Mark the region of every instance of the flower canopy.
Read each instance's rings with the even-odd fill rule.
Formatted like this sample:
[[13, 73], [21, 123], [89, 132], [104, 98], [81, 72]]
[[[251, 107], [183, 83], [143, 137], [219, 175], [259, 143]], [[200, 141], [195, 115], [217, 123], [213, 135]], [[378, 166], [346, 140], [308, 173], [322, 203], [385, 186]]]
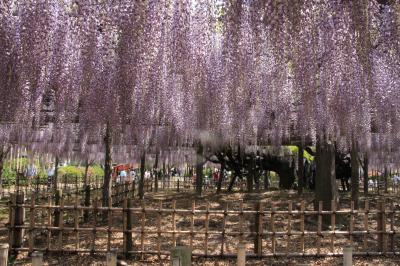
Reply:
[[322, 136], [347, 146], [355, 139], [365, 149], [383, 147], [392, 153], [398, 145], [400, 122], [400, 1], [362, 0], [355, 1], [341, 0], [172, 0], [165, 1], [151, 0], [140, 1], [122, 0], [8, 0], [0, 3], [0, 120], [2, 141], [17, 143], [62, 154], [77, 150], [82, 154], [99, 152], [103, 144], [106, 125], [112, 127], [113, 143], [121, 154], [129, 153], [132, 147], [165, 147], [190, 146], [205, 135], [210, 136], [223, 143], [240, 143], [246, 145], [278, 144], [296, 139], [315, 141], [317, 136]]

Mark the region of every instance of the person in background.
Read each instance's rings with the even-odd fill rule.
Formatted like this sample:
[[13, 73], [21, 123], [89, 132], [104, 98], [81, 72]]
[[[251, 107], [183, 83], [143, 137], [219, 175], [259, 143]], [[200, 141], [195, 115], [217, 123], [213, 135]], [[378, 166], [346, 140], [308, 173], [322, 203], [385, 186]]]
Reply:
[[130, 170], [131, 181], [137, 182], [137, 177], [136, 173], [133, 168]]
[[144, 178], [146, 180], [150, 180], [151, 176], [151, 175], [150, 171], [145, 171]]
[[125, 182], [127, 178], [127, 174], [125, 170], [124, 169], [122, 170], [121, 171], [119, 175], [119, 183], [121, 183]]
[[214, 184], [217, 184], [219, 179], [219, 173], [218, 169], [215, 169], [213, 174], [213, 178]]
[[55, 167], [51, 167], [47, 172], [47, 189], [49, 190], [54, 186], [53, 182], [55, 171]]
[[27, 168], [25, 173], [26, 177], [30, 180], [37, 175], [37, 170], [35, 165], [33, 164], [29, 164]]

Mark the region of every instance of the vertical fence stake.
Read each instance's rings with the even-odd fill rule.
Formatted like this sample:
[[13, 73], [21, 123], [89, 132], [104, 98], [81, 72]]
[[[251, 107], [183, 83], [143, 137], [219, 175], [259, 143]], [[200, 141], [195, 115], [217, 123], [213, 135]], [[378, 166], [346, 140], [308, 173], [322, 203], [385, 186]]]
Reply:
[[300, 229], [302, 234], [301, 235], [301, 252], [304, 253], [305, 251], [305, 236], [304, 232], [305, 226], [305, 214], [304, 216], [305, 209], [305, 205], [304, 201], [301, 201], [301, 207], [300, 224]]
[[363, 245], [364, 251], [367, 251], [368, 247], [368, 241], [369, 231], [368, 227], [369, 217], [369, 201], [367, 200], [365, 200], [364, 215], [364, 229], [366, 232], [366, 234], [364, 234]]
[[377, 220], [378, 226], [377, 230], [379, 231], [378, 236], [378, 243], [379, 251], [384, 252], [386, 252], [386, 222], [385, 205], [383, 201], [379, 201], [378, 204], [378, 215]]
[[14, 227], [23, 225], [25, 217], [25, 209], [19, 205], [25, 204], [24, 203], [24, 193], [22, 192], [18, 192], [17, 190], [17, 194], [13, 196], [12, 201], [13, 206], [14, 204], [14, 210], [11, 219], [12, 240], [11, 238], [12, 246], [11, 244], [12, 248], [19, 248], [22, 246], [24, 231], [24, 229]]
[[132, 209], [132, 199], [126, 199], [125, 198], [123, 208], [124, 206], [124, 248], [125, 258], [127, 259], [131, 258], [129, 253], [132, 249], [133, 248], [132, 231], [131, 233], [133, 220], [132, 217], [132, 213], [130, 209], [131, 207]]
[[255, 205], [255, 210], [256, 212], [255, 217], [254, 232], [256, 233], [254, 237], [254, 253], [261, 257], [262, 253], [262, 232], [263, 228], [262, 215], [263, 217], [262, 210], [262, 204], [261, 202], [257, 202]]

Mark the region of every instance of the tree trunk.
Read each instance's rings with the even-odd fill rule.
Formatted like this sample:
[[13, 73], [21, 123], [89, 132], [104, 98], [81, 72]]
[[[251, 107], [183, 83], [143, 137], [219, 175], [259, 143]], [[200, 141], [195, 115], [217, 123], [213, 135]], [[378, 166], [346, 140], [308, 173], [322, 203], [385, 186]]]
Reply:
[[352, 142], [351, 157], [351, 200], [354, 201], [354, 208], [358, 210], [359, 190], [359, 171], [358, 150], [358, 144], [354, 141]]
[[201, 195], [202, 191], [203, 181], [203, 147], [201, 143], [199, 143], [198, 146], [197, 150], [196, 163], [196, 193], [199, 195]]
[[249, 193], [253, 192], [254, 182], [254, 176], [255, 166], [255, 162], [254, 158], [251, 158], [251, 161], [250, 170], [247, 175], [246, 177], [247, 185], [247, 192]]
[[388, 173], [387, 166], [385, 166], [384, 169], [384, 192], [387, 193], [388, 193]]
[[108, 207], [112, 181], [111, 174], [112, 176], [112, 146], [111, 148], [112, 142], [111, 129], [109, 123], [107, 123], [106, 128], [106, 134], [104, 139], [105, 147], [105, 156], [104, 167], [105, 165], [104, 174], [103, 186], [102, 197], [103, 195], [102, 203], [104, 207]]
[[283, 165], [275, 170], [277, 170], [276, 174], [277, 173], [279, 176], [279, 188], [284, 189], [291, 189], [294, 183], [295, 177], [295, 168], [291, 168], [291, 167], [287, 165]]
[[325, 142], [321, 143], [320, 140], [317, 140], [316, 151], [316, 170], [315, 189], [315, 193], [316, 201], [314, 207], [318, 211], [319, 200], [323, 202], [323, 210], [331, 210], [331, 200], [338, 202], [338, 193], [336, 184], [335, 167], [335, 149], [334, 145], [330, 142]]
[[140, 167], [140, 172], [139, 189], [139, 198], [142, 199], [144, 198], [144, 185], [145, 167], [145, 151], [142, 152]]
[[88, 175], [89, 165], [89, 161], [87, 160], [85, 161], [85, 165], [84, 180], [84, 186], [86, 187], [88, 184]]
[[[88, 180], [88, 176], [89, 162], [87, 159], [85, 162], [84, 185], [84, 205], [87, 207], [91, 206], [90, 205], [90, 186]], [[88, 222], [89, 218], [89, 210], [85, 210], [84, 213], [84, 222]]]
[[253, 193], [253, 172], [249, 173], [246, 177], [247, 185], [247, 192], [251, 193], [252, 191]]
[[2, 156], [1, 154], [0, 159], [0, 199], [2, 198], [3, 188], [3, 178], [2, 173], [3, 175], [4, 162], [5, 156]]
[[264, 177], [264, 189], [267, 190], [269, 189], [269, 176], [270, 172], [268, 171], [266, 171]]
[[232, 177], [229, 185], [227, 190], [229, 191], [227, 192], [232, 192], [233, 187], [237, 178], [237, 174], [235, 173]]
[[303, 192], [304, 182], [304, 150], [302, 142], [298, 147], [298, 174], [297, 172], [298, 180], [298, 193], [300, 196]]
[[253, 178], [254, 179], [255, 187], [256, 192], [259, 192], [260, 190], [260, 176], [257, 174], [255, 174]]
[[158, 166], [158, 159], [159, 155], [158, 151], [156, 151], [156, 155], [154, 164], [153, 168], [154, 174], [154, 186], [155, 192], [158, 192], [158, 179], [159, 173], [158, 173], [159, 171], [157, 170]]
[[55, 165], [54, 178], [53, 183], [54, 181], [54, 190], [57, 190], [58, 188], [58, 172], [59, 158], [57, 155], [55, 158]]
[[221, 191], [222, 183], [224, 178], [225, 164], [224, 162], [221, 162], [220, 173], [219, 172], [219, 177], [217, 185], [217, 193], [218, 195]]
[[363, 172], [363, 176], [364, 180], [363, 181], [364, 191], [364, 195], [368, 195], [368, 176], [369, 160], [368, 155], [366, 152], [364, 155]]
[[164, 157], [163, 164], [163, 180], [165, 180], [166, 174], [166, 164], [165, 159]]

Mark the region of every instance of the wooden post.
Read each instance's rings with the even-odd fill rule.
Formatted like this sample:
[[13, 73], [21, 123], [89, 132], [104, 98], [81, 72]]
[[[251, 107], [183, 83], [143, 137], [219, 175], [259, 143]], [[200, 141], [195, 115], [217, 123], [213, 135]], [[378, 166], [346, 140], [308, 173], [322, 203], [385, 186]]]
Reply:
[[[112, 213], [113, 215], [111, 208], [112, 208], [111, 199], [112, 198], [108, 198], [109, 201], [107, 209], [107, 220], [108, 224], [107, 237], [107, 251], [109, 251], [111, 250], [111, 246], [112, 230], [111, 232], [112, 226]], [[123, 220], [123, 225], [125, 230], [125, 221]], [[125, 212], [123, 210], [123, 219], [124, 219]]]
[[394, 202], [392, 201], [390, 205], [390, 217], [391, 215], [390, 224], [390, 231], [393, 232], [390, 236], [391, 250], [393, 253], [395, 250], [395, 238], [394, 233], [395, 229], [394, 225], [395, 221], [395, 211]]
[[146, 214], [145, 205], [144, 201], [141, 202], [142, 206], [142, 210], [141, 225], [141, 259], [143, 259], [144, 246], [145, 230], [145, 224]]
[[[60, 221], [60, 209], [58, 208], [54, 210], [54, 222], [53, 226], [56, 227], [59, 225]], [[62, 195], [62, 191], [61, 189], [57, 189], [55, 192], [55, 204], [56, 206], [60, 206]]]
[[157, 252], [158, 258], [160, 261], [161, 257], [161, 225], [162, 207], [162, 201], [160, 201], [159, 204], [157, 215]]
[[224, 250], [225, 238], [225, 234], [226, 222], [228, 214], [228, 202], [225, 202], [225, 204], [223, 216], [222, 232], [221, 245], [221, 250], [220, 252], [221, 258], [224, 254]]
[[301, 235], [301, 250], [303, 254], [305, 251], [304, 231], [305, 229], [305, 213], [304, 215], [305, 209], [305, 204], [303, 200], [301, 203], [301, 210], [300, 225], [300, 229], [302, 234]]
[[29, 250], [30, 254], [33, 250], [34, 242], [34, 236], [35, 218], [35, 194], [32, 194], [31, 199], [30, 214], [29, 221], [30, 219], [29, 228]]
[[96, 232], [97, 223], [98, 207], [98, 203], [99, 199], [96, 197], [93, 202], [93, 215], [94, 219], [93, 224], [92, 239], [91, 248], [91, 252], [93, 253], [95, 252], [95, 248]]
[[129, 209], [132, 208], [132, 199], [125, 199], [124, 202], [124, 251], [126, 259], [130, 259], [130, 255], [129, 252], [132, 251], [133, 247], [132, 232], [129, 230], [132, 230], [132, 222], [133, 224], [132, 211]]
[[301, 142], [298, 146], [298, 170], [297, 174], [298, 180], [298, 193], [300, 196], [303, 192], [304, 182], [304, 150], [303, 143], [301, 140]]
[[363, 245], [364, 251], [366, 251], [368, 250], [368, 246], [367, 242], [369, 234], [369, 231], [368, 227], [369, 223], [369, 201], [367, 200], [365, 200], [364, 215], [364, 229], [366, 232], [366, 234], [364, 234]]
[[193, 246], [194, 230], [194, 222], [195, 206], [195, 202], [193, 199], [192, 204], [192, 210], [190, 218], [191, 222], [190, 233], [190, 246], [193, 250]]
[[320, 255], [321, 247], [322, 233], [321, 235], [322, 227], [322, 218], [323, 202], [321, 201], [319, 201], [318, 208], [318, 221], [317, 244], [317, 254]]
[[292, 221], [292, 211], [293, 205], [291, 199], [288, 204], [288, 218], [287, 241], [287, 252], [289, 255], [290, 251], [291, 239]]
[[384, 252], [385, 252], [387, 251], [386, 246], [387, 248], [386, 224], [386, 220], [385, 205], [383, 201], [379, 201], [377, 206], [378, 208], [378, 219], [377, 221], [378, 225], [377, 230], [379, 231], [378, 236], [378, 243], [379, 251]]
[[58, 220], [58, 224], [56, 225], [59, 229], [58, 230], [58, 237], [59, 249], [62, 250], [63, 244], [63, 212], [64, 204], [64, 200], [61, 196], [60, 201], [60, 208]]
[[256, 233], [254, 237], [254, 254], [257, 254], [260, 258], [262, 255], [262, 227], [263, 229], [262, 220], [262, 215], [263, 217], [262, 210], [262, 206], [261, 202], [257, 202], [255, 205], [255, 211], [256, 211], [254, 223], [254, 232]]
[[[91, 197], [90, 193], [91, 193], [90, 185], [89, 184], [85, 186], [84, 191], [85, 189], [85, 194], [84, 205], [85, 207], [89, 207], [90, 205]], [[87, 223], [89, 220], [89, 211], [90, 210], [86, 209], [83, 216], [84, 223]]]
[[243, 204], [243, 200], [240, 200], [239, 205], [239, 243], [244, 241], [244, 221]]
[[208, 240], [209, 232], [208, 234], [209, 228], [209, 212], [210, 204], [207, 200], [206, 207], [206, 211], [205, 228], [205, 254], [207, 257], [208, 253]]
[[355, 202], [353, 201], [351, 201], [351, 206], [350, 219], [350, 223], [349, 227], [350, 231], [349, 232], [350, 236], [349, 237], [350, 241], [350, 245], [353, 246], [353, 239], [354, 223], [354, 214]]
[[276, 243], [275, 238], [276, 240], [275, 231], [275, 206], [273, 202], [272, 201], [271, 210], [271, 215], [270, 220], [272, 236], [271, 239], [272, 243], [271, 244], [272, 248], [272, 252], [275, 256], [276, 248]]
[[335, 214], [336, 208], [336, 203], [333, 199], [331, 202], [331, 211], [332, 209], [331, 218], [331, 231], [333, 231], [333, 234], [331, 234], [331, 251], [333, 254], [334, 250], [335, 234], [336, 216], [336, 212]]
[[[48, 196], [48, 200], [47, 217], [47, 226], [50, 227], [52, 226], [52, 208], [51, 210], [52, 202], [52, 198], [50, 193]], [[48, 229], [47, 232], [47, 249], [50, 249], [51, 245], [51, 229]]]
[[173, 200], [172, 205], [173, 210], [172, 217], [172, 228], [173, 232], [172, 230], [173, 247], [177, 246], [176, 245], [176, 200]]
[[78, 208], [78, 197], [76, 194], [75, 198], [74, 211], [74, 222], [75, 238], [76, 242], [75, 243], [75, 248], [78, 249], [79, 249], [79, 215], [80, 212]]
[[144, 185], [145, 167], [145, 160], [146, 156], [145, 151], [143, 151], [141, 156], [140, 167], [140, 171], [139, 188], [139, 198], [142, 199], [144, 198]]
[[25, 204], [24, 203], [24, 192], [20, 192], [12, 195], [12, 204], [14, 205], [11, 220], [11, 228], [12, 232], [11, 247], [14, 248], [19, 248], [22, 246], [24, 231], [24, 229], [18, 228], [14, 228], [17, 226], [22, 226], [24, 222], [25, 216], [25, 209], [19, 205]]

